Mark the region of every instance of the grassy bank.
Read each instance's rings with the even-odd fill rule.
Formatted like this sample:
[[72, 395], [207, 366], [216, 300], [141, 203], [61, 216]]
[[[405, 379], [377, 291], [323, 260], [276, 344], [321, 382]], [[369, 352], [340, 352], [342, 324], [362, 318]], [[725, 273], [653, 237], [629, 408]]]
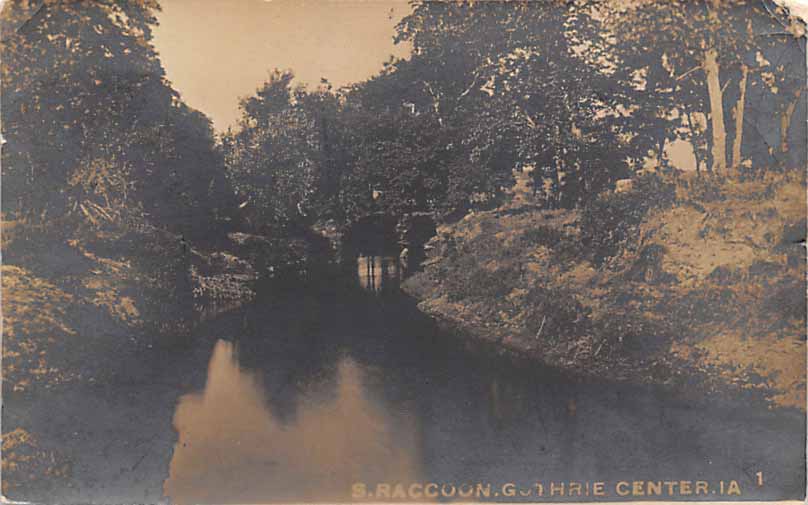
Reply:
[[243, 265], [223, 265], [220, 257], [226, 254], [210, 248], [202, 249], [169, 232], [152, 227], [137, 228], [110, 223], [100, 226], [64, 219], [42, 227], [20, 222], [3, 221], [2, 307], [3, 339], [3, 394], [7, 405], [14, 405], [16, 410], [7, 410], [3, 419], [3, 494], [13, 493], [15, 485], [33, 489], [47, 481], [50, 485], [69, 476], [70, 470], [59, 453], [38, 439], [27, 420], [18, 415], [28, 403], [42, 395], [57, 395], [73, 388], [132, 383], [150, 373], [147, 364], [155, 352], [183, 351], [192, 340], [191, 330], [200, 319], [200, 307], [211, 305], [212, 289], [236, 278], [244, 289], [226, 296], [249, 295], [249, 269]]
[[442, 226], [429, 251], [425, 269], [404, 283], [404, 289], [419, 300], [422, 311], [482, 341], [497, 343], [498, 349], [592, 377], [682, 386], [686, 390], [751, 392], [773, 405], [805, 408], [805, 249], [800, 242], [805, 236], [805, 185], [803, 179], [775, 176], [756, 181], [679, 175], [675, 177], [649, 176], [636, 180], [630, 191], [605, 194], [582, 210], [541, 210], [520, 198], [496, 210], [471, 214], [458, 223]]
[[[71, 376], [87, 378], [92, 369], [120, 370], [119, 361], [126, 361], [124, 351], [187, 343], [194, 326], [203, 320], [253, 301], [260, 285], [277, 286], [292, 282], [316, 270], [323, 261], [309, 237], [280, 235], [271, 237], [227, 230], [212, 230], [205, 243], [187, 241], [183, 236], [151, 226], [136, 227], [110, 223], [103, 226], [58, 222], [46, 227], [37, 227], [25, 223], [4, 221], [2, 278], [4, 338], [4, 388], [8, 391], [20, 391], [65, 381]], [[113, 362], [95, 359], [100, 356], [117, 356]]]

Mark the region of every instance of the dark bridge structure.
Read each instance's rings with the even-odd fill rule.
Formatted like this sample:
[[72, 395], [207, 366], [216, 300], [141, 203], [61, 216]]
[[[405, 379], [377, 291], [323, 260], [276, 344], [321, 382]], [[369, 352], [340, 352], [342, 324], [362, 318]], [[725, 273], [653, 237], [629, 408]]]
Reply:
[[431, 212], [415, 212], [396, 216], [381, 212], [376, 212], [359, 218], [347, 226], [342, 238], [342, 259], [344, 264], [352, 265], [358, 257], [398, 257], [405, 275], [417, 271], [425, 257], [424, 246], [436, 233], [436, 224]]

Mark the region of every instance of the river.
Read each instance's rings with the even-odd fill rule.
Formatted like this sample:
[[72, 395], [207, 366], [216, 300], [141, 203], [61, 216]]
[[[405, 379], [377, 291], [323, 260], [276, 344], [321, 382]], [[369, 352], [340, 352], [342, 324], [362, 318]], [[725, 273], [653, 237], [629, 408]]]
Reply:
[[[673, 394], [657, 388], [585, 381], [467, 348], [462, 338], [445, 335], [417, 310], [414, 302], [396, 291], [400, 275], [396, 258], [367, 258], [357, 265], [355, 287], [275, 294], [201, 326], [192, 346], [159, 349], [117, 383], [74, 386], [55, 392], [13, 399], [14, 416], [24, 416], [43, 446], [57, 447], [70, 464], [70, 477], [31, 492], [25, 497], [46, 502], [143, 503], [168, 502], [180, 504], [266, 503], [276, 501], [339, 502], [401, 486], [416, 491], [415, 499], [428, 500], [423, 490], [481, 488], [490, 484], [491, 495], [470, 498], [513, 501], [551, 498], [507, 496], [508, 482], [526, 490], [538, 482], [604, 482], [614, 501], [614, 484], [620, 481], [707, 481], [710, 494], [677, 499], [780, 499], [800, 496], [804, 424], [801, 412], [762, 409], [740, 400], [710, 400]], [[716, 495], [721, 481], [738, 481], [741, 497]], [[759, 486], [757, 472], [764, 472], [764, 486]], [[439, 499], [470, 501], [456, 495]]]

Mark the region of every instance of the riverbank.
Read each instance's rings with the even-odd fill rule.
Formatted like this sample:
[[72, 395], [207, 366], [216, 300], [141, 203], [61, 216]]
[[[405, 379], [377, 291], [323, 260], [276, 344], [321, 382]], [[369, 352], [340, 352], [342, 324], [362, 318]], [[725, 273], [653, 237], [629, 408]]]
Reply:
[[86, 360], [87, 356], [119, 356], [122, 362], [128, 352], [187, 344], [194, 328], [201, 322], [254, 301], [262, 288], [295, 285], [308, 276], [320, 274], [327, 262], [320, 250], [319, 236], [281, 235], [270, 237], [220, 228], [211, 230], [205, 241], [190, 242], [184, 236], [151, 226], [136, 228], [112, 223], [104, 227], [59, 223], [46, 227], [36, 227], [24, 223], [3, 221], [2, 272], [4, 341], [3, 350], [4, 390], [18, 392], [75, 380], [101, 380], [95, 375], [120, 372], [120, 366], [111, 366], [105, 361]]
[[[111, 223], [103, 227], [61, 222], [47, 227], [4, 221], [2, 250], [3, 352], [3, 495], [31, 499], [35, 490], [46, 491], [80, 479], [77, 475], [96, 472], [99, 468], [81, 469], [72, 464], [79, 450], [91, 450], [93, 433], [46, 415], [28, 413], [62, 402], [62, 398], [103, 398], [98, 405], [112, 402], [117, 414], [100, 414], [99, 420], [80, 423], [108, 429], [109, 422], [137, 431], [138, 412], [119, 403], [126, 400], [113, 394], [114, 388], [137, 395], [144, 384], [156, 383], [146, 389], [166, 400], [160, 404], [167, 434], [171, 432], [170, 415], [177, 397], [196, 383], [190, 378], [177, 378], [173, 370], [187, 362], [198, 368], [196, 356], [202, 356], [202, 370], [209, 342], [198, 337], [199, 324], [255, 300], [261, 280], [282, 276], [302, 262], [300, 255], [306, 250], [305, 240], [273, 240], [260, 236], [212, 229], [207, 243], [192, 243], [173, 233], [153, 227], [132, 228]], [[68, 445], [58, 438], [74, 428], [78, 434]], [[89, 401], [88, 414], [101, 408]], [[158, 358], [164, 355], [173, 357], [168, 361]], [[159, 487], [150, 491], [160, 497]]]
[[441, 226], [430, 247], [424, 270], [407, 280], [402, 288], [419, 301], [418, 307], [441, 323], [502, 351], [574, 373], [598, 379], [669, 385], [688, 391], [747, 393], [775, 406], [805, 408], [805, 247], [805, 186], [803, 180], [779, 176], [747, 181], [681, 176], [677, 178], [636, 181], [632, 191], [605, 196], [585, 210], [542, 210], [521, 199], [495, 210], [470, 214], [459, 222]]
[[[15, 392], [3, 398], [12, 409], [4, 421], [27, 427], [8, 435], [17, 486], [5, 496], [40, 503], [220, 503], [233, 495], [246, 502], [271, 499], [340, 502], [349, 500], [355, 482], [493, 482], [535, 483], [537, 471], [547, 480], [621, 480], [635, 476], [678, 475], [717, 482], [741, 461], [752, 461], [767, 472], [767, 487], [755, 487], [752, 474], [741, 482], [744, 499], [777, 499], [797, 496], [803, 483], [791, 469], [801, 458], [802, 415], [794, 411], [767, 412], [741, 399], [721, 403], [680, 397], [658, 388], [600, 381], [581, 381], [548, 369], [467, 350], [461, 335], [445, 335], [405, 297], [381, 297], [356, 289], [331, 294], [302, 289], [279, 300], [260, 299], [194, 327], [192, 345], [173, 349], [151, 349], [126, 357], [132, 372], [110, 383], [61, 383], [52, 388]], [[98, 350], [86, 359], [103, 359]]]
[[[79, 359], [61, 370], [86, 371], [66, 381], [34, 374], [36, 381], [4, 393], [4, 496], [43, 503], [214, 503], [236, 494], [248, 502], [270, 497], [339, 501], [349, 500], [352, 483], [378, 480], [382, 482], [437, 481], [532, 482], [538, 470], [546, 479], [615, 480], [638, 474], [698, 476], [717, 481], [738, 461], [752, 460], [768, 472], [766, 489], [742, 482], [745, 497], [785, 498], [801, 493], [799, 476], [786, 470], [802, 458], [801, 445], [793, 442], [802, 431], [802, 415], [793, 410], [766, 411], [740, 397], [722, 403], [670, 394], [662, 388], [600, 380], [587, 381], [521, 360], [491, 359], [490, 351], [502, 345], [471, 346], [465, 332], [446, 334], [406, 296], [392, 293], [382, 296], [353, 285], [337, 288], [331, 283], [261, 294], [252, 302], [209, 317], [191, 327], [189, 335], [148, 334], [132, 326], [118, 338], [75, 322], [97, 317], [85, 295], [75, 295], [63, 276], [41, 277], [33, 268], [3, 266], [4, 298], [14, 298], [13, 311], [3, 311], [16, 336], [29, 335], [46, 343], [44, 359], [49, 369], [66, 363], [55, 351], [68, 345]], [[64, 334], [51, 333], [64, 325]]]

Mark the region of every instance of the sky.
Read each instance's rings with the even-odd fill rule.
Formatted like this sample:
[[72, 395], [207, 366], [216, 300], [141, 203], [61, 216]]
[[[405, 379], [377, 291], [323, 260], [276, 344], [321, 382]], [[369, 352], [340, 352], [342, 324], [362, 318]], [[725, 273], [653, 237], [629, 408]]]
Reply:
[[804, 20], [808, 21], [808, 0], [779, 0], [779, 3], [786, 6], [790, 9], [791, 13], [800, 17]]
[[377, 73], [391, 54], [401, 57], [409, 53], [409, 45], [394, 45], [395, 24], [410, 10], [406, 0], [161, 0], [162, 10], [158, 17], [159, 25], [155, 30], [154, 44], [159, 53], [169, 79], [188, 105], [203, 112], [213, 120], [215, 130], [222, 131], [235, 124], [239, 116], [239, 98], [252, 95], [275, 68], [293, 70], [299, 81], [314, 86], [324, 77], [337, 87], [363, 80]]

